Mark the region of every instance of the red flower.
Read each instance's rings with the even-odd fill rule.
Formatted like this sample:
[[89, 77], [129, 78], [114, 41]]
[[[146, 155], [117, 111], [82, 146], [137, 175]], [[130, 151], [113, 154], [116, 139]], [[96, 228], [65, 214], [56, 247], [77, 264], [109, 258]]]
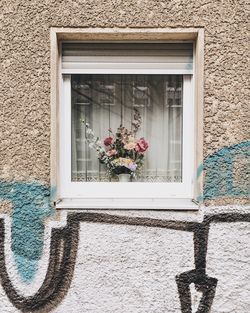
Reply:
[[148, 148], [149, 145], [148, 144], [145, 140], [144, 138], [140, 138], [136, 145], [135, 150], [140, 153], [141, 153], [145, 152]]
[[110, 146], [113, 142], [113, 138], [111, 137], [107, 137], [104, 141], [104, 145], [106, 146]]

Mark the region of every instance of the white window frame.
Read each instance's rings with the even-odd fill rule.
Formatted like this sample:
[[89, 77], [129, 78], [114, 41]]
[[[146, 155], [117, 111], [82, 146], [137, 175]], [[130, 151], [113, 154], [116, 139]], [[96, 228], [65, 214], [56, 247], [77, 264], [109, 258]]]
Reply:
[[[131, 28], [127, 29], [119, 28], [69, 28], [51, 27], [50, 31], [51, 49], [51, 142], [50, 161], [51, 165], [50, 172], [51, 198], [57, 209], [133, 209], [194, 210], [198, 210], [202, 202], [198, 203], [196, 199], [202, 199], [203, 191], [203, 175], [196, 176], [196, 171], [203, 162], [203, 115], [204, 93], [204, 28]], [[111, 42], [115, 43], [120, 42], [169, 42], [193, 42], [194, 46], [193, 57], [194, 55], [193, 66], [194, 64], [192, 83], [193, 88], [194, 114], [194, 140], [193, 145], [194, 159], [194, 163], [189, 165], [193, 170], [193, 178], [191, 194], [191, 198], [167, 198], [165, 193], [163, 198], [128, 198], [127, 194], [122, 198], [113, 197], [109, 198], [105, 194], [105, 198], [93, 198], [89, 197], [83, 198], [62, 198], [62, 180], [60, 175], [61, 151], [60, 142], [61, 114], [60, 110], [62, 94], [61, 47], [61, 42]]]
[[[65, 199], [73, 199], [71, 198], [86, 200], [105, 200], [115, 199], [120, 200], [124, 198], [138, 200], [142, 200], [149, 199], [150, 201], [160, 200], [165, 202], [169, 199], [193, 199], [193, 177], [194, 171], [193, 167], [194, 161], [194, 113], [193, 90], [193, 79], [192, 75], [183, 75], [183, 149], [182, 172], [182, 182], [178, 183], [159, 183], [137, 182], [122, 183], [116, 182], [72, 182], [71, 179], [71, 74], [62, 74], [62, 93], [60, 109], [60, 167], [61, 189], [60, 188], [61, 197]], [[126, 70], [126, 74], [141, 74], [140, 71]], [[143, 72], [149, 74], [160, 74], [156, 71], [148, 71], [144, 68]], [[110, 69], [107, 74], [117, 73], [117, 69]], [[95, 68], [93, 72], [103, 73], [103, 71], [99, 71]], [[162, 74], [170, 74], [167, 70]], [[119, 74], [125, 74], [120, 69]], [[92, 70], [87, 70], [89, 75]]]

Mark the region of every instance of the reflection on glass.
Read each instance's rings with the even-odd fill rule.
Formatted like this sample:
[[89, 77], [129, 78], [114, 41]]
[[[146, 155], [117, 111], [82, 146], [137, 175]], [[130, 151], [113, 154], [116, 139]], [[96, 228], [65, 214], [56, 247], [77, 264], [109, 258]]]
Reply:
[[115, 131], [121, 124], [130, 129], [133, 116], [133, 108], [136, 108], [140, 113], [142, 117], [142, 123], [141, 128], [138, 133], [138, 137], [145, 137], [149, 143], [149, 148], [145, 156], [145, 162], [143, 171], [137, 181], [164, 182], [182, 182], [182, 125], [183, 81], [182, 75], [72, 75], [72, 145], [71, 149], [72, 153], [72, 181], [86, 181], [90, 182], [103, 181], [109, 181], [104, 166], [100, 164], [96, 156], [96, 152], [89, 147], [85, 139], [85, 128], [81, 121], [84, 120], [89, 123], [96, 135], [103, 139], [109, 135], [109, 127]]

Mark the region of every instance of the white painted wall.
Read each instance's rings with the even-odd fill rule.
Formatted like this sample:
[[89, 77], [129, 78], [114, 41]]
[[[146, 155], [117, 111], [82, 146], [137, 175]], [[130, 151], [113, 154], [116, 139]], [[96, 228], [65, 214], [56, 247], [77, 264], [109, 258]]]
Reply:
[[[176, 275], [194, 268], [193, 239], [193, 234], [188, 232], [138, 226], [97, 224], [83, 222], [80, 228], [80, 238], [75, 270], [71, 286], [66, 296], [62, 301], [52, 312], [57, 313], [156, 313], [176, 313], [181, 312], [175, 277]], [[250, 223], [242, 222], [236, 223], [225, 223], [211, 224], [209, 238], [207, 260], [207, 274], [218, 279], [216, 293], [211, 313], [250, 313]], [[126, 215], [198, 221], [203, 217], [199, 213], [173, 212], [127, 212]], [[0, 288], [0, 312], [7, 313], [19, 312], [8, 300], [1, 286]], [[196, 292], [192, 295], [195, 309], [199, 302], [200, 294]], [[247, 211], [237, 207], [230, 207], [227, 211]], [[125, 212], [113, 212], [123, 216]], [[45, 250], [48, 254], [48, 243]], [[43, 262], [47, 262], [46, 256]]]

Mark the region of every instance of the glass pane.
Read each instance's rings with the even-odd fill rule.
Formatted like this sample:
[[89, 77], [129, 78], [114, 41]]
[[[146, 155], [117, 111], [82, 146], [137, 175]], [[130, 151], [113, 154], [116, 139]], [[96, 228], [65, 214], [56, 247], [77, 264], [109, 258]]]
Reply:
[[136, 134], [136, 141], [143, 137], [148, 142], [149, 146], [143, 154], [143, 166], [138, 174], [136, 170], [133, 181], [161, 182], [182, 182], [182, 131], [183, 75], [72, 75], [71, 83], [72, 93], [72, 181], [86, 181], [90, 182], [103, 181], [112, 181], [116, 179], [108, 173], [106, 165], [100, 163], [95, 149], [90, 147], [87, 139], [89, 135], [83, 121], [88, 124], [100, 141], [103, 147], [107, 150], [103, 143], [105, 138], [112, 136], [110, 128], [114, 134], [121, 125], [129, 130], [133, 129], [134, 114], [139, 114], [141, 118], [140, 128]]

